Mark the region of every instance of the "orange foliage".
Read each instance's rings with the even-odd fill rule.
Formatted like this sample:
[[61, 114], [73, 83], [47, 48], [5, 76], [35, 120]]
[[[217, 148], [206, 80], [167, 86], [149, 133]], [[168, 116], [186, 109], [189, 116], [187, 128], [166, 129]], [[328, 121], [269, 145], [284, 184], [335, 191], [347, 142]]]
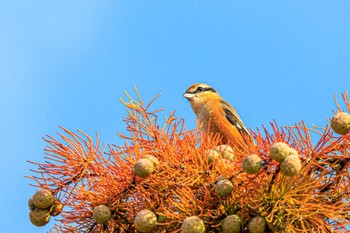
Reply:
[[[51, 189], [56, 198], [64, 204], [64, 209], [51, 232], [136, 232], [133, 223], [135, 215], [142, 209], [150, 209], [157, 215], [159, 220], [156, 232], [179, 232], [182, 221], [189, 216], [195, 215], [203, 219], [208, 232], [218, 232], [225, 217], [230, 214], [236, 214], [241, 217], [245, 227], [251, 218], [258, 215], [264, 216], [269, 224], [269, 231], [298, 232], [347, 232], [346, 228], [350, 223], [349, 215], [350, 209], [349, 199], [350, 133], [340, 136], [334, 135], [328, 126], [324, 128], [310, 128], [303, 122], [291, 126], [279, 127], [276, 122], [272, 123], [270, 132], [265, 128], [252, 133], [255, 143], [249, 146], [250, 153], [256, 153], [262, 158], [264, 165], [260, 172], [254, 175], [245, 174], [240, 166], [245, 154], [236, 153], [233, 163], [226, 160], [217, 160], [209, 165], [206, 150], [214, 148], [220, 138], [202, 135], [198, 129], [187, 130], [182, 119], [178, 119], [172, 111], [162, 126], [158, 122], [157, 110], [150, 110], [151, 104], [145, 105], [136, 90], [138, 100], [129, 97], [128, 102], [124, 102], [127, 108], [127, 115], [124, 119], [129, 135], [118, 134], [126, 141], [123, 146], [108, 145], [106, 153], [102, 148], [97, 134], [95, 140], [81, 131], [75, 133], [63, 128], [64, 134], [59, 134], [60, 140], [47, 135], [45, 140], [48, 144], [44, 163], [29, 162], [37, 166], [34, 176], [28, 176], [35, 182], [32, 186]], [[302, 160], [302, 169], [298, 175], [291, 177], [286, 177], [279, 172], [279, 164], [271, 160], [269, 154], [270, 146], [276, 142], [285, 142], [291, 147], [297, 150]], [[147, 155], [152, 155], [158, 158], [160, 163], [153, 174], [145, 178], [137, 177], [134, 173], [134, 164]], [[229, 179], [233, 182], [233, 192], [227, 198], [219, 198], [214, 192], [214, 187], [220, 175]], [[97, 224], [93, 218], [93, 208], [102, 204], [108, 206], [112, 212], [112, 219], [105, 225]], [[346, 92], [343, 96], [348, 112], [350, 105]], [[315, 144], [312, 135], [319, 138]]]

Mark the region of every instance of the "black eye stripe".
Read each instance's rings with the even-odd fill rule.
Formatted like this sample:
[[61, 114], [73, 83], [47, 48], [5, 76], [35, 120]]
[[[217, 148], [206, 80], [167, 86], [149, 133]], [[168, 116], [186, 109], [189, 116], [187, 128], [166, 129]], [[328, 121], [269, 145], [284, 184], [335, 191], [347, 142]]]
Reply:
[[208, 92], [216, 92], [216, 90], [214, 88], [210, 87], [199, 87], [193, 92], [193, 93], [197, 94], [195, 93]]

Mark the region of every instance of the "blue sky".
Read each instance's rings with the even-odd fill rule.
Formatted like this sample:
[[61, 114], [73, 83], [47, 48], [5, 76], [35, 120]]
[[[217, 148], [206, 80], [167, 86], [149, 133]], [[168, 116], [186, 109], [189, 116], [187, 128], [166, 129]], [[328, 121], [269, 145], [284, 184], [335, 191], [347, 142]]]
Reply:
[[72, 130], [81, 129], [93, 136], [97, 130], [103, 143], [123, 144], [115, 132], [124, 130], [122, 119], [126, 112], [118, 98], [124, 96], [123, 91], [128, 90], [131, 94], [135, 84], [147, 102], [158, 93], [163, 93], [154, 106], [165, 107], [165, 113], [176, 109], [179, 116], [185, 118], [188, 128], [195, 127], [195, 117], [182, 94], [189, 85], [196, 82], [205, 82], [216, 88], [226, 100], [236, 108], [247, 127], [254, 129], [275, 119], [281, 124], [290, 125], [303, 119], [308, 125], [313, 123], [324, 126], [334, 107], [333, 97], [335, 93], [341, 93], [350, 88], [350, 1], [342, 1], [182, 1], [12, 1], [2, 0], [0, 4], [0, 107], [0, 138], [2, 146], [2, 162], [0, 216], [3, 232], [47, 232], [54, 221], [41, 229], [31, 225], [28, 218], [27, 200], [36, 190], [28, 185], [30, 180], [24, 178], [32, 167], [25, 160], [43, 161], [45, 143], [41, 138], [46, 134], [55, 135], [60, 125]]

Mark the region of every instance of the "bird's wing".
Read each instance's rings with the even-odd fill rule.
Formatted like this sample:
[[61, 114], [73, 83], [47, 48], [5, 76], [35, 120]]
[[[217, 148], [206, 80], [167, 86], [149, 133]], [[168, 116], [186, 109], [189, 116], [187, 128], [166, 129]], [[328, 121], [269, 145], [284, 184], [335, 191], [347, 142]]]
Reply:
[[221, 102], [224, 112], [226, 119], [234, 126], [238, 129], [240, 133], [243, 133], [249, 135], [251, 134], [249, 132], [239, 117], [237, 113], [233, 108], [233, 107], [223, 100], [221, 100]]

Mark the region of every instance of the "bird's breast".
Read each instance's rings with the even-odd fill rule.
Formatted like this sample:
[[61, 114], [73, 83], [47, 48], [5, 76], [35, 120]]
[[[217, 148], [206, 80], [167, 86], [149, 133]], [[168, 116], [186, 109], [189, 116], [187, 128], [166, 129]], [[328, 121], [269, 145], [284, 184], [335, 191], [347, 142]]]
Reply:
[[224, 118], [224, 114], [222, 109], [217, 107], [214, 103], [208, 102], [204, 105], [203, 105], [195, 111], [198, 120], [201, 125], [201, 129], [205, 132], [209, 132], [214, 133], [214, 131], [218, 131], [218, 126], [217, 124], [225, 120]]

